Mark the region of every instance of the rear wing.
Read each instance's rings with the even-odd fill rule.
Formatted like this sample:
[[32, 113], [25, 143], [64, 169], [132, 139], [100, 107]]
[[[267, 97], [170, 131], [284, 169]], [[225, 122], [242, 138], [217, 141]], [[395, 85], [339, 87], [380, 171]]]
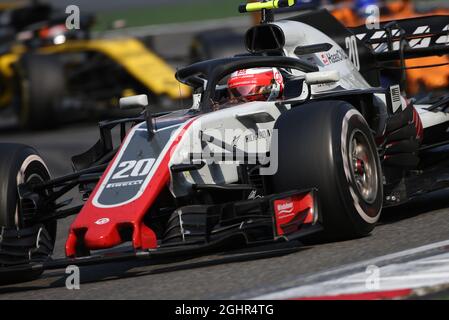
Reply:
[[360, 40], [370, 47], [371, 47], [378, 61], [391, 61], [432, 56], [449, 54], [449, 15], [436, 15], [385, 22], [381, 23], [378, 29], [370, 29], [366, 26], [362, 26], [350, 29], [357, 37]]

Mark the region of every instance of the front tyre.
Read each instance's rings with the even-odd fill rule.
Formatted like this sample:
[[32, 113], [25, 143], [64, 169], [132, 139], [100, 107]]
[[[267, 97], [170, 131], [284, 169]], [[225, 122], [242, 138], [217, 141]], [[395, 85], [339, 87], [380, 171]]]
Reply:
[[[31, 223], [39, 213], [34, 211], [31, 206], [20, 199], [18, 192], [18, 186], [22, 184], [31, 185], [41, 183], [50, 179], [50, 174], [43, 160], [34, 149], [26, 145], [1, 143], [0, 148], [0, 224], [2, 235], [0, 243], [0, 267], [6, 267], [31, 262], [46, 261], [50, 256], [53, 249], [56, 233], [56, 221], [40, 224]], [[34, 279], [40, 275], [41, 271], [18, 272], [13, 275], [8, 275], [7, 279], [0, 278], [0, 283], [11, 282], [20, 282]]]
[[320, 214], [326, 237], [334, 240], [339, 239], [348, 239], [368, 235], [374, 228], [379, 218], [383, 200], [383, 187], [381, 167], [375, 143], [370, 129], [363, 116], [351, 105], [342, 101], [322, 101], [307, 103], [283, 114], [277, 121], [275, 127], [278, 131], [279, 160], [278, 171], [273, 177], [273, 185], [275, 193], [295, 189], [318, 188], [318, 192], [321, 209]]

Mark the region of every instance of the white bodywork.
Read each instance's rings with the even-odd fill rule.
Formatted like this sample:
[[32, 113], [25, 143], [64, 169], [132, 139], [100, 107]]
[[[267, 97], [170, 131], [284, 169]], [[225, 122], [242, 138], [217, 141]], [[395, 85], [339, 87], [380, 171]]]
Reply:
[[[258, 148], [265, 148], [269, 151], [273, 136], [273, 129], [276, 119], [282, 114], [275, 102], [252, 102], [228, 108], [202, 115], [189, 127], [179, 143], [171, 160], [169, 166], [181, 163], [189, 163], [189, 154], [193, 152], [198, 155], [205, 151], [201, 141], [201, 134], [205, 134], [225, 143], [230, 146], [234, 146], [240, 149], [245, 147], [241, 144], [255, 135]], [[324, 81], [324, 83], [312, 85], [312, 100], [314, 95], [330, 91], [339, 91], [367, 89], [371, 88], [345, 52], [335, 41], [315, 28], [300, 22], [292, 21], [281, 21], [274, 23], [281, 28], [285, 35], [286, 41], [284, 49], [286, 56], [298, 58], [294, 52], [297, 47], [323, 43], [330, 43], [333, 47], [327, 52], [321, 52], [300, 57], [317, 66], [320, 71], [337, 71], [339, 75], [339, 80], [331, 83]], [[186, 196], [190, 190], [193, 184], [228, 184], [238, 182], [238, 162], [220, 161], [205, 165], [202, 169], [171, 174], [170, 190], [175, 197]], [[429, 112], [423, 109], [427, 106], [417, 106], [425, 127], [440, 123], [449, 121], [449, 116], [444, 113]], [[237, 119], [244, 114], [249, 117], [260, 113], [266, 113], [272, 117], [272, 121], [259, 123], [255, 120], [251, 129]], [[302, 92], [298, 92], [297, 101], [306, 98], [308, 94], [306, 86], [304, 86]], [[206, 143], [208, 149], [222, 153], [223, 149], [211, 143]], [[386, 105], [387, 96], [383, 94], [376, 94], [381, 102]], [[407, 105], [406, 100], [402, 98], [399, 102], [399, 108], [404, 109]], [[291, 70], [295, 76], [305, 76], [303, 72], [296, 70]], [[288, 101], [283, 101], [287, 109], [289, 109]], [[232, 135], [228, 132], [230, 128], [235, 131]], [[197, 107], [199, 99], [198, 95], [195, 100]]]
[[[281, 113], [275, 102], [251, 102], [209, 113], [201, 116], [188, 128], [177, 147], [168, 166], [181, 163], [189, 163], [189, 153], [198, 155], [205, 152], [201, 144], [201, 132], [238, 149], [254, 150], [258, 152], [269, 151], [272, 141], [277, 136], [273, 132], [275, 121]], [[296, 47], [326, 42], [332, 44], [333, 48], [327, 53], [335, 59], [327, 61], [322, 52], [301, 57], [319, 68], [323, 72], [323, 83], [312, 85], [312, 94], [333, 90], [338, 87], [340, 90], [369, 89], [369, 85], [350, 60], [343, 49], [333, 40], [318, 30], [303, 23], [292, 21], [281, 21], [276, 23], [283, 31], [286, 38], [285, 55], [290, 57], [299, 58], [293, 53]], [[172, 174], [170, 189], [174, 196], [178, 197], [187, 195], [193, 184], [222, 184], [236, 183], [238, 179], [238, 162], [232, 161], [218, 161], [207, 165], [200, 169], [181, 173]], [[257, 123], [257, 116], [250, 129], [237, 118], [244, 116], [249, 118], [260, 113], [265, 113], [271, 116], [273, 120], [269, 122]], [[219, 153], [223, 153], [223, 149], [211, 143], [207, 143], [207, 149]], [[302, 92], [298, 92], [297, 100], [305, 99], [308, 94], [305, 85]], [[306, 75], [298, 70], [292, 70], [295, 76]], [[328, 82], [329, 77], [334, 78], [338, 82]], [[290, 109], [287, 103], [286, 108]]]
[[297, 47], [324, 43], [328, 43], [332, 45], [332, 49], [327, 52], [323, 52], [306, 55], [301, 57], [309, 62], [318, 66], [321, 71], [326, 71], [335, 70], [339, 72], [340, 76], [340, 80], [335, 83], [329, 83], [312, 86], [312, 93], [318, 93], [331, 90], [339, 87], [346, 90], [357, 89], [368, 89], [370, 86], [359, 72], [349, 58], [344, 49], [339, 46], [335, 41], [325, 34], [318, 30], [304, 23], [293, 21], [285, 20], [274, 23], [284, 32], [286, 41], [284, 48], [285, 55], [289, 57], [298, 58], [294, 52]]
[[[206, 143], [206, 150], [202, 145], [201, 134], [212, 137], [217, 141], [221, 141], [240, 150], [263, 153], [270, 150], [274, 124], [281, 113], [274, 102], [254, 102], [217, 111], [199, 117], [188, 129], [179, 143], [170, 161], [169, 166], [182, 163], [190, 163], [189, 154], [193, 153], [197, 157], [193, 160], [198, 160], [202, 157], [207, 165], [198, 170], [172, 174], [170, 189], [175, 196], [184, 196], [189, 192], [192, 184], [225, 184], [238, 182], [238, 175], [237, 168], [239, 163], [225, 158], [221, 161], [212, 161], [208, 156], [208, 149], [216, 155], [231, 156], [230, 152], [212, 143]], [[243, 116], [248, 118], [261, 113], [267, 114], [272, 117], [273, 121], [262, 123], [253, 122], [254, 126], [250, 128], [246, 127], [238, 118]]]

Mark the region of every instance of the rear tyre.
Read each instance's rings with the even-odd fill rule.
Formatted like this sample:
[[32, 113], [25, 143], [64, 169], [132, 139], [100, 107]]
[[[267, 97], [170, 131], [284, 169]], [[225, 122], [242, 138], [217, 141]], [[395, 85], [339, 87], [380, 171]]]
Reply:
[[[56, 221], [51, 222], [44, 224], [32, 225], [28, 222], [30, 219], [30, 211], [26, 216], [24, 213], [27, 209], [25, 204], [20, 201], [18, 193], [18, 185], [25, 183], [30, 184], [39, 183], [50, 179], [50, 174], [44, 162], [37, 152], [32, 148], [28, 146], [19, 144], [0, 144], [0, 185], [0, 226], [2, 229], [2, 238], [0, 250], [0, 266], [9, 266], [28, 262], [29, 257], [34, 261], [43, 261], [48, 259], [53, 249], [56, 233]], [[41, 271], [31, 272], [18, 272], [6, 280], [10, 282], [27, 281], [36, 278], [42, 273]], [[38, 235], [33, 240], [31, 234]], [[20, 238], [15, 235], [20, 233]], [[3, 283], [6, 279], [0, 279]]]
[[278, 132], [278, 171], [273, 177], [273, 191], [280, 192], [295, 189], [318, 188], [318, 195], [320, 203], [320, 218], [323, 225], [325, 238], [334, 240], [347, 239], [368, 235], [374, 228], [379, 218], [383, 200], [383, 191], [382, 172], [376, 146], [369, 127], [361, 114], [348, 103], [340, 101], [324, 101], [320, 102], [311, 102], [282, 114], [275, 124], [275, 128]]
[[27, 54], [21, 60], [18, 65], [19, 85], [20, 96], [18, 110], [19, 124], [24, 129], [37, 130], [54, 128], [58, 123], [58, 119], [56, 115], [56, 111], [59, 107], [65, 90], [65, 81], [63, 68], [57, 56], [31, 54]]

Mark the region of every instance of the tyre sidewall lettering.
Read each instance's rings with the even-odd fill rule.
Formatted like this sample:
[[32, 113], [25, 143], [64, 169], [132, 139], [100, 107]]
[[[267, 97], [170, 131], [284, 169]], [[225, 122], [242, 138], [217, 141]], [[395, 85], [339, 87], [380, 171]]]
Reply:
[[370, 147], [372, 152], [375, 152], [375, 147], [371, 139], [369, 139], [371, 133], [365, 129], [369, 127], [361, 114], [355, 109], [348, 109], [345, 114], [341, 126], [341, 137], [339, 143], [337, 144], [340, 148], [343, 172], [343, 178], [341, 186], [346, 186], [349, 188], [340, 188], [342, 194], [341, 195], [349, 201], [343, 201], [346, 203], [352, 203], [351, 208], [347, 208], [348, 210], [355, 211], [360, 218], [366, 223], [371, 224], [376, 224], [379, 218], [383, 200], [382, 191], [381, 168], [376, 155], [375, 154], [376, 164], [378, 174], [377, 179], [378, 187], [376, 199], [373, 204], [366, 203], [360, 195], [355, 182], [351, 173], [351, 164], [350, 166], [351, 156], [349, 153], [350, 147], [350, 136], [355, 129], [361, 130], [368, 139]]
[[[17, 176], [17, 186], [22, 183], [26, 183], [32, 176], [38, 177], [42, 182], [51, 179], [50, 174], [48, 169], [43, 161], [39, 156], [35, 155], [29, 155], [22, 164], [21, 168]], [[23, 223], [19, 217], [19, 213], [17, 209], [16, 211], [14, 220], [17, 227], [23, 227]], [[19, 201], [18, 196], [17, 197], [17, 201]]]

